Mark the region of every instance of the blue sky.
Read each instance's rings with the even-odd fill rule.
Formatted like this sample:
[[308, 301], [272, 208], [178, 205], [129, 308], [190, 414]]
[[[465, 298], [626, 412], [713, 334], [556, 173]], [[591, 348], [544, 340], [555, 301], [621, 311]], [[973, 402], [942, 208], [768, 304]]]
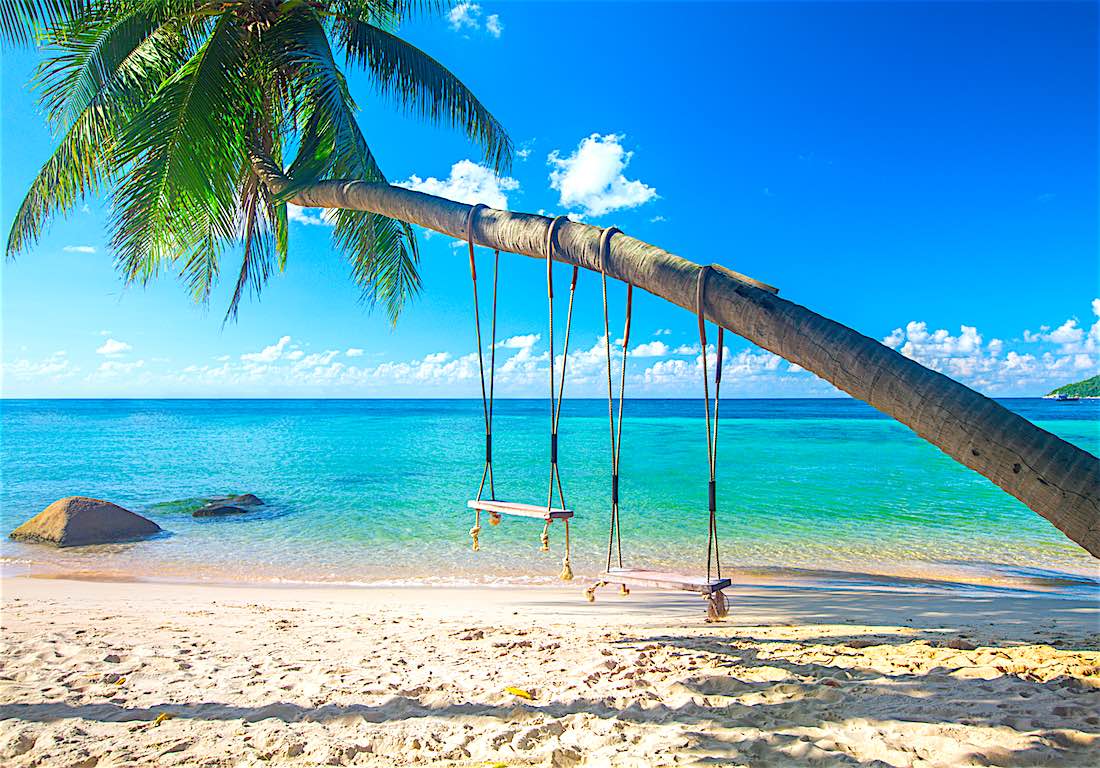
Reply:
[[[503, 121], [521, 152], [504, 179], [482, 167], [476, 149], [448, 129], [418, 124], [375, 96], [365, 76], [349, 75], [365, 134], [392, 182], [516, 210], [571, 214], [599, 226], [612, 225], [698, 262], [717, 262], [780, 287], [782, 294], [993, 395], [1040, 394], [1057, 384], [1095, 374], [1100, 364], [1097, 161], [1097, 8], [1095, 3], [497, 3], [485, 1], [406, 26], [402, 34], [452, 68]], [[221, 326], [230, 286], [223, 284], [208, 308], [194, 305], [170, 274], [148, 287], [125, 287], [112, 267], [105, 200], [93, 200], [66, 220], [58, 220], [34, 250], [2, 266], [4, 397], [475, 396], [478, 387], [465, 253], [443, 236], [421, 237], [424, 292], [393, 330], [383, 314], [362, 307], [341, 257], [329, 247], [329, 229], [315, 211], [301, 211], [292, 225], [290, 263], [257, 300], [244, 303], [237, 323]], [[546, 311], [542, 269], [535, 260], [503, 255], [500, 338], [507, 339], [500, 389], [507, 396], [545, 396]], [[630, 390], [635, 396], [695, 396], [699, 388], [693, 318], [644, 294], [636, 300]], [[5, 232], [31, 178], [51, 151], [52, 138], [25, 87], [37, 60], [33, 52], [5, 53], [2, 68], [2, 215]], [[836, 390], [733, 336], [724, 388], [731, 396], [828, 396]], [[582, 274], [574, 330], [571, 394], [601, 396], [602, 324], [598, 278]], [[621, 310], [622, 288], [613, 288], [613, 317]]]

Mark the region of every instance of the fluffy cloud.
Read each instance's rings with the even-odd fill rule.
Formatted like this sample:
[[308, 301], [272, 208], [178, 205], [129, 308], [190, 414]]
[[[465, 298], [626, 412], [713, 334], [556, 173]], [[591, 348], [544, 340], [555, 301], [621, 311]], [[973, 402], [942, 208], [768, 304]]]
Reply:
[[[481, 29], [482, 8], [478, 3], [462, 2], [452, 7], [447, 16], [451, 29], [458, 32]], [[504, 29], [503, 25], [498, 14], [490, 14], [485, 18], [484, 27], [487, 33], [496, 38], [500, 37]]]
[[668, 355], [670, 350], [667, 344], [659, 340], [655, 340], [637, 345], [630, 350], [630, 354], [635, 357], [643, 358], [648, 357], [662, 357]]
[[1070, 318], [1053, 329], [1043, 325], [1038, 332], [1024, 331], [1022, 341], [1033, 349], [1007, 350], [1004, 340], [994, 338], [986, 343], [976, 327], [962, 325], [957, 336], [944, 329], [930, 331], [925, 322], [911, 321], [904, 328], [895, 328], [882, 342], [928, 367], [941, 372], [988, 393], [1030, 389], [1044, 389], [1096, 370], [1100, 348], [1100, 300], [1093, 300], [1092, 309], [1098, 320], [1086, 331], [1076, 318]]
[[510, 337], [496, 343], [497, 348], [512, 349], [529, 349], [542, 338], [540, 334], [528, 334], [526, 335], [518, 335]]
[[520, 185], [516, 179], [505, 176], [500, 176], [490, 169], [467, 159], [454, 164], [447, 179], [443, 180], [433, 177], [423, 179], [415, 174], [395, 185], [469, 204], [481, 203], [497, 209], [507, 209], [508, 203], [506, 192], [518, 190]]
[[291, 341], [291, 336], [285, 335], [280, 338], [275, 344], [265, 347], [261, 352], [245, 353], [240, 356], [241, 361], [262, 363], [273, 362], [279, 359], [283, 354], [284, 350]]
[[638, 180], [629, 180], [623, 175], [634, 153], [625, 150], [621, 144], [624, 135], [609, 134], [601, 136], [595, 133], [581, 141], [576, 149], [565, 158], [557, 149], [548, 155], [551, 188], [559, 192], [561, 205], [569, 208], [580, 207], [582, 215], [596, 217], [618, 210], [637, 207], [657, 197], [656, 190]]
[[94, 254], [96, 253], [96, 248], [88, 245], [70, 245], [68, 246], [64, 246], [62, 250], [67, 253]]
[[288, 202], [287, 207], [287, 217], [289, 221], [297, 222], [309, 226], [333, 226], [335, 223], [336, 209], [306, 209]]
[[101, 346], [96, 349], [97, 354], [108, 356], [116, 356], [131, 351], [132, 346], [128, 343], [111, 338], [107, 338]]
[[43, 359], [35, 361], [24, 359], [19, 359], [2, 366], [3, 378], [9, 378], [15, 380], [47, 380], [54, 381], [67, 378], [77, 373], [80, 369], [72, 365], [65, 351], [58, 351]]
[[[354, 395], [441, 395], [475, 398], [479, 393], [477, 352], [471, 349], [433, 350], [413, 358], [373, 361], [357, 347], [308, 352], [286, 334], [258, 351], [216, 357], [209, 365], [168, 366], [169, 360], [100, 359], [85, 380], [124, 391], [135, 383], [158, 386], [174, 394], [207, 392], [275, 395], [311, 393]], [[1097, 322], [1086, 327], [1075, 318], [1048, 326], [1022, 340], [989, 339], [975, 326], [963, 325], [956, 331], [936, 329], [921, 321], [911, 321], [888, 334], [883, 342], [907, 356], [990, 394], [1041, 394], [1055, 385], [1096, 373], [1098, 359], [1096, 335], [1100, 333], [1100, 303], [1092, 303]], [[634, 397], [697, 396], [701, 395], [702, 359], [698, 343], [673, 346], [662, 328], [655, 336], [631, 348], [626, 389]], [[736, 346], [724, 348], [723, 392], [731, 396], [821, 395], [836, 394], [829, 385], [771, 353], [730, 340]], [[496, 391], [504, 396], [545, 396], [550, 358], [542, 335], [535, 333], [510, 335], [497, 343]], [[587, 338], [578, 330], [566, 361], [558, 345], [554, 362], [556, 374], [566, 367], [568, 397], [600, 397], [606, 394], [607, 356], [603, 337]], [[4, 377], [31, 392], [42, 392], [50, 381], [68, 380], [79, 370], [62, 351], [42, 360], [16, 360], [3, 365]], [[614, 340], [612, 374], [617, 382], [621, 357], [621, 340]], [[710, 372], [713, 377], [714, 347], [707, 348]], [[125, 344], [109, 337], [105, 343]]]
[[464, 28], [477, 29], [480, 25], [479, 18], [481, 14], [481, 8], [478, 4], [466, 2], [461, 2], [452, 7], [447, 16], [450, 25], [453, 30], [458, 31]]
[[140, 360], [129, 362], [125, 362], [110, 360], [100, 364], [96, 372], [98, 376], [111, 377], [131, 374], [145, 366], [145, 360]]

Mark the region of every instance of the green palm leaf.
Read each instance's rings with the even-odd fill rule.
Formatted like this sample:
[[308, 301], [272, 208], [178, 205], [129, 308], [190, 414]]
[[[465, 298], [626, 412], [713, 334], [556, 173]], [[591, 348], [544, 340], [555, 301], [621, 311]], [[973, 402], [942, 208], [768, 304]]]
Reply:
[[350, 60], [365, 68], [372, 76], [380, 92], [394, 99], [406, 109], [420, 118], [439, 124], [446, 124], [463, 131], [482, 147], [486, 161], [500, 173], [510, 168], [513, 148], [511, 141], [503, 127], [459, 79], [432, 57], [393, 34], [368, 22], [349, 18], [342, 18], [334, 21], [335, 35]]
[[48, 28], [78, 17], [92, 5], [92, 0], [0, 0], [0, 38], [22, 45], [32, 42], [36, 39]]
[[116, 190], [113, 244], [117, 262], [128, 280], [147, 280], [157, 273], [161, 265], [206, 242], [234, 238], [236, 217], [236, 185], [244, 155], [243, 136], [237, 125], [249, 93], [243, 88], [240, 73], [245, 35], [231, 15], [220, 17], [208, 40], [160, 89], [124, 129], [118, 141], [118, 162], [133, 168]]
[[[468, 89], [441, 64], [395, 35], [403, 21], [421, 12], [436, 13], [446, 5], [440, 0], [0, 0], [0, 40], [42, 44], [45, 58], [34, 79], [41, 105], [60, 137], [57, 148], [35, 178], [13, 222], [6, 247], [9, 257], [36, 241], [54, 214], [68, 212], [85, 195], [112, 192], [112, 243], [116, 262], [126, 281], [147, 281], [172, 264], [196, 301], [207, 302], [231, 251], [241, 258], [226, 319], [234, 319], [245, 292], [258, 295], [270, 276], [287, 265], [289, 238], [286, 200], [303, 186], [333, 177], [382, 182], [386, 180], [356, 121], [357, 109], [330, 39], [344, 59], [366, 68], [379, 92], [423, 119], [460, 129], [480, 145], [494, 168], [507, 167], [512, 146], [502, 127]], [[419, 289], [418, 252], [412, 227], [384, 216], [356, 211], [339, 211], [333, 217], [333, 245], [345, 255], [366, 302], [383, 305], [393, 320]], [[276, 196], [252, 167], [250, 152], [260, 151], [281, 167], [288, 147], [290, 187]]]

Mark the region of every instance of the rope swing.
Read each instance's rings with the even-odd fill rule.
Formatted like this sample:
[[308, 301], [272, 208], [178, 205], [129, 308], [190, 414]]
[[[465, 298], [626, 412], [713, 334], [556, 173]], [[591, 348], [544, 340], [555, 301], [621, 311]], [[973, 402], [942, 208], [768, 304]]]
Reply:
[[586, 599], [593, 602], [597, 589], [608, 584], [618, 584], [622, 595], [629, 595], [629, 586], [644, 586], [661, 589], [676, 589], [697, 592], [706, 599], [708, 620], [717, 621], [727, 615], [727, 602], [722, 590], [732, 583], [721, 576], [716, 510], [716, 475], [718, 415], [724, 335], [724, 330], [719, 326], [713, 411], [711, 405], [705, 320], [705, 286], [711, 267], [702, 267], [697, 275], [696, 308], [702, 357], [708, 460], [708, 535], [705, 579], [695, 576], [630, 567], [624, 567], [622, 551], [619, 484], [626, 374], [629, 351], [633, 286], [627, 282], [622, 359], [619, 384], [619, 406], [616, 414], [607, 290], [607, 258], [610, 253], [610, 241], [619, 230], [612, 227], [603, 231], [599, 241], [598, 256], [603, 288], [604, 339], [607, 362], [608, 411], [611, 454], [611, 503], [609, 533], [605, 571], [594, 584], [585, 590]]
[[708, 496], [709, 518], [707, 554], [707, 580], [711, 578], [713, 558], [716, 578], [721, 579], [721, 569], [716, 514], [716, 470], [718, 427], [718, 410], [722, 367], [724, 328], [718, 325], [715, 377], [715, 389], [712, 421], [707, 365], [707, 341], [704, 310], [706, 281], [711, 269], [710, 265], [701, 267], [697, 280], [697, 310], [702, 359], [702, 365], [706, 419], [709, 473]]
[[601, 272], [605, 347], [607, 363], [608, 406], [611, 455], [611, 513], [607, 551], [606, 568], [611, 569], [614, 556], [619, 568], [623, 566], [622, 553], [621, 530], [619, 526], [619, 466], [621, 450], [622, 421], [631, 319], [633, 286], [628, 282], [622, 348], [622, 360], [619, 393], [618, 415], [616, 420], [614, 405], [611, 340], [610, 336], [606, 269], [605, 262], [612, 236], [621, 231], [614, 227], [609, 227], [601, 233], [598, 249], [599, 264]]
[[[474, 224], [478, 211], [486, 206], [478, 204], [470, 208], [465, 225], [473, 292], [473, 304], [485, 433], [485, 458], [482, 475], [476, 498], [466, 505], [475, 510], [475, 522], [470, 531], [473, 552], [480, 550], [481, 511], [489, 511], [492, 526], [500, 523], [502, 514], [541, 518], [545, 522], [540, 538], [540, 551], [549, 551], [549, 526], [555, 519], [565, 521], [565, 537], [561, 576], [563, 580], [572, 580], [569, 520], [573, 513], [566, 508], [563, 488], [558, 461], [558, 437], [576, 285], [579, 269], [573, 266], [565, 330], [560, 378], [555, 373], [554, 330], [553, 260], [556, 230], [567, 217], [555, 217], [548, 228], [545, 242], [549, 327], [550, 431], [550, 465], [547, 498], [544, 506], [501, 501], [496, 500], [492, 456], [492, 430], [494, 399], [499, 263], [499, 249], [494, 249], [494, 261], [490, 358], [487, 385], [480, 318], [474, 238]], [[557, 509], [553, 506], [555, 490], [560, 505]], [[489, 500], [483, 497], [488, 486]]]
[[[499, 265], [499, 250], [494, 249], [494, 258], [490, 358], [489, 383], [488, 392], [486, 388], [482, 335], [481, 331], [475, 254], [473, 238], [473, 222], [478, 211], [486, 206], [480, 203], [472, 206], [467, 215], [466, 229], [472, 287], [476, 337], [485, 432], [485, 462], [476, 500], [481, 501], [488, 480], [490, 499], [495, 499], [495, 488], [492, 464], [492, 425], [495, 370], [496, 326]], [[473, 551], [479, 551], [480, 519], [481, 509], [475, 509], [475, 525], [470, 530]], [[490, 512], [490, 524], [497, 525], [501, 521], [498, 513]]]
[[[556, 230], [568, 217], [558, 216], [551, 221], [546, 238], [546, 266], [549, 322], [548, 329], [550, 401], [551, 418], [550, 471], [547, 499], [547, 517], [541, 537], [541, 551], [549, 551], [549, 526], [553, 519], [550, 515], [553, 505], [554, 490], [556, 486], [561, 510], [566, 508], [558, 461], [558, 431], [565, 380], [575, 292], [579, 270], [577, 266], [572, 267], [560, 380], [560, 384], [556, 384], [554, 370], [555, 355], [554, 350], [554, 332], [553, 256]], [[566, 581], [573, 580], [570, 555], [569, 519], [565, 517], [565, 554], [560, 578]]]

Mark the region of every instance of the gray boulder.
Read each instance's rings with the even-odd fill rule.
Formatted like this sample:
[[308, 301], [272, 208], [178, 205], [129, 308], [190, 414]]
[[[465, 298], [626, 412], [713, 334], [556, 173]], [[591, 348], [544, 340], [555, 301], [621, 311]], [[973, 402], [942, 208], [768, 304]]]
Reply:
[[14, 530], [10, 535], [11, 539], [29, 542], [49, 544], [62, 547], [130, 541], [146, 537], [161, 532], [161, 528], [152, 521], [110, 502], [81, 496], [74, 496], [61, 499], [51, 504], [38, 514]]
[[214, 517], [241, 514], [245, 514], [252, 510], [241, 507], [249, 508], [264, 505], [263, 501], [253, 494], [248, 493], [244, 494], [214, 497], [201, 507], [192, 513], [192, 517]]
[[215, 500], [225, 503], [241, 506], [260, 506], [265, 503], [256, 496], [249, 493], [230, 496]]
[[242, 514], [248, 514], [248, 510], [221, 502], [213, 502], [202, 507], [192, 513], [192, 517], [215, 517]]

